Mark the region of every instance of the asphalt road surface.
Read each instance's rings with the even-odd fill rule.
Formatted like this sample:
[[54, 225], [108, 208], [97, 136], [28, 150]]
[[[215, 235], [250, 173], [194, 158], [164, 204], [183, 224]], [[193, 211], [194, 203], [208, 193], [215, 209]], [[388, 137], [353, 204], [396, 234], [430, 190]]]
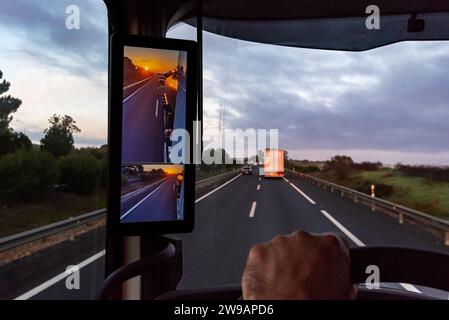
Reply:
[[177, 218], [176, 179], [176, 175], [171, 175], [158, 181], [150, 183], [149, 185], [142, 187], [126, 195], [121, 197], [121, 212], [120, 221], [123, 223], [153, 221], [159, 221], [176, 220]]
[[[183, 239], [184, 261], [183, 278], [178, 288], [195, 288], [239, 284], [241, 275], [249, 249], [255, 243], [269, 240], [278, 234], [289, 233], [297, 229], [320, 233], [325, 232], [337, 232], [346, 236], [352, 247], [368, 245], [403, 246], [449, 252], [448, 248], [428, 235], [420, 233], [404, 225], [397, 224], [397, 220], [379, 212], [373, 212], [370, 208], [316, 187], [295, 177], [286, 176], [286, 179], [270, 180], [253, 175], [239, 177], [196, 202], [196, 230], [191, 234], [177, 236]], [[94, 291], [92, 287], [98, 286], [102, 277], [99, 266], [104, 263], [101, 257], [81, 269], [81, 283], [90, 289], [78, 293], [66, 290], [64, 281], [59, 281], [31, 297], [36, 299], [65, 297], [78, 298], [88, 298], [92, 296], [83, 295]], [[406, 290], [447, 299], [448, 293], [433, 289], [395, 283], [388, 286], [401, 290]]]
[[123, 100], [123, 120], [122, 143], [122, 162], [135, 162], [146, 163], [150, 162], [161, 163], [164, 159], [164, 123], [162, 105], [158, 90], [158, 85], [159, 75], [156, 74]]
[[[268, 241], [278, 234], [290, 233], [297, 229], [302, 229], [313, 233], [337, 232], [345, 236], [353, 247], [360, 246], [402, 246], [442, 251], [448, 253], [448, 249], [434, 239], [398, 224], [396, 220], [379, 212], [372, 212], [370, 208], [316, 187], [295, 177], [288, 176], [284, 179], [260, 179], [256, 175], [240, 177], [230, 184], [196, 204], [196, 224], [194, 233], [180, 236], [183, 240], [184, 260], [184, 275], [179, 288], [194, 288], [240, 284], [241, 276], [250, 247], [255, 243]], [[425, 291], [426, 294], [447, 295], [436, 290], [399, 284], [391, 284], [394, 288]]]

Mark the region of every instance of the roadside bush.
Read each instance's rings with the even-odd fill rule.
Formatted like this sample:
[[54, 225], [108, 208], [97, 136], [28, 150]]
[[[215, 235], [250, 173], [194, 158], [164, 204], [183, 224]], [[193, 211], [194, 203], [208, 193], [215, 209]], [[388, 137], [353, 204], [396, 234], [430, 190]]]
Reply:
[[357, 163], [353, 163], [352, 167], [355, 169], [367, 171], [375, 171], [379, 170], [382, 166], [382, 163], [380, 162], [370, 162], [364, 161], [366, 162]]
[[19, 199], [36, 199], [44, 197], [51, 191], [58, 178], [58, 174], [57, 170], [56, 161], [49, 153], [36, 150], [19, 150], [14, 153], [3, 156], [0, 160], [0, 176], [2, 180], [0, 184], [0, 197], [5, 200], [9, 200], [13, 201]]
[[92, 193], [97, 185], [99, 180], [99, 166], [97, 161], [93, 156], [83, 153], [75, 152], [63, 157], [58, 160], [58, 167], [60, 171], [60, 184], [65, 185], [67, 190], [83, 195]]
[[320, 168], [316, 166], [312, 165], [307, 165], [303, 166], [295, 166], [295, 170], [306, 174], [320, 172]]
[[108, 149], [107, 145], [103, 145], [100, 147], [86, 147], [78, 149], [77, 150], [78, 153], [85, 153], [90, 155], [94, 157], [95, 159], [100, 160], [106, 158], [107, 158]]
[[325, 162], [325, 164], [323, 168], [324, 171], [334, 171], [338, 179], [343, 179], [348, 177], [351, 171], [352, 167], [354, 163], [351, 157], [343, 155], [336, 155], [329, 160]]
[[102, 187], [107, 187], [107, 158], [103, 158], [99, 160], [98, 159], [99, 178], [99, 185]]
[[409, 165], [397, 164], [396, 169], [405, 175], [409, 176], [426, 178], [430, 180], [439, 181], [449, 181], [449, 167], [426, 166], [422, 165]]

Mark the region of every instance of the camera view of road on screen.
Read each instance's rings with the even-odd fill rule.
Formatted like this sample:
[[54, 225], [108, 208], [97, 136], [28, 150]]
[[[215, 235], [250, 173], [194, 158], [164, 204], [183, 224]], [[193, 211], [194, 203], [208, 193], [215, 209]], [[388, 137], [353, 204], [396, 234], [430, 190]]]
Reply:
[[145, 163], [158, 163], [169, 162], [169, 153], [171, 146], [170, 135], [175, 128], [185, 128], [186, 88], [186, 61], [187, 53], [173, 50], [153, 49], [137, 47], [124, 47], [123, 109], [122, 152], [122, 162]]
[[121, 208], [120, 219], [121, 223], [145, 222], [164, 221], [174, 221], [183, 219], [183, 183], [184, 167], [181, 165], [147, 165], [133, 164], [133, 165], [122, 165], [121, 198]]

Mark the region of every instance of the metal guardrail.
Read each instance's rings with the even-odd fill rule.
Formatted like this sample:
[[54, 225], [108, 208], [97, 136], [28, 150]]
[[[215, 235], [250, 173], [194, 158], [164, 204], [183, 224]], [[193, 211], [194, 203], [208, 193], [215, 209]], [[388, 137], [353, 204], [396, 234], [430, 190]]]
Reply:
[[[89, 222], [103, 218], [106, 214], [106, 209], [102, 209], [84, 214], [39, 227], [9, 236], [0, 238], [0, 252], [50, 236], [75, 227], [80, 226]], [[225, 179], [233, 175], [237, 175], [240, 171], [236, 169], [219, 175], [213, 176], [203, 180], [196, 182], [196, 187], [201, 186], [205, 184], [212, 183]]]
[[421, 224], [443, 233], [445, 245], [449, 245], [449, 221], [406, 207], [402, 205], [378, 198], [372, 196], [322, 179], [306, 174], [288, 169], [285, 170], [288, 171], [311, 183], [330, 190], [330, 192], [340, 192], [341, 196], [345, 196], [351, 198], [356, 202], [360, 202], [371, 206], [372, 211], [378, 210], [383, 211], [397, 215], [399, 224], [403, 224], [406, 218], [411, 221]]
[[34, 241], [56, 234], [61, 232], [87, 223], [96, 220], [100, 219], [104, 217], [106, 213], [106, 209], [101, 209], [96, 211], [91, 212], [74, 217], [63, 220], [50, 224], [9, 236], [0, 238], [0, 252]]

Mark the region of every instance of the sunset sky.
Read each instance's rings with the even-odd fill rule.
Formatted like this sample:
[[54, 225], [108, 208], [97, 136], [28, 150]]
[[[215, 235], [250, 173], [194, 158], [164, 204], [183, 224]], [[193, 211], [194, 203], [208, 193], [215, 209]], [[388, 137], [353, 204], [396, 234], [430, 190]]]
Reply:
[[172, 165], [166, 164], [162, 165], [158, 164], [159, 165], [144, 165], [144, 171], [150, 171], [154, 169], [154, 170], [163, 169], [166, 173], [171, 174], [177, 174], [183, 172], [184, 168], [184, 166], [182, 165]]
[[132, 60], [133, 64], [143, 68], [147, 71], [158, 73], [162, 73], [170, 70], [177, 66], [178, 60], [178, 51], [172, 50], [151, 49], [138, 47], [125, 47], [124, 55]]

